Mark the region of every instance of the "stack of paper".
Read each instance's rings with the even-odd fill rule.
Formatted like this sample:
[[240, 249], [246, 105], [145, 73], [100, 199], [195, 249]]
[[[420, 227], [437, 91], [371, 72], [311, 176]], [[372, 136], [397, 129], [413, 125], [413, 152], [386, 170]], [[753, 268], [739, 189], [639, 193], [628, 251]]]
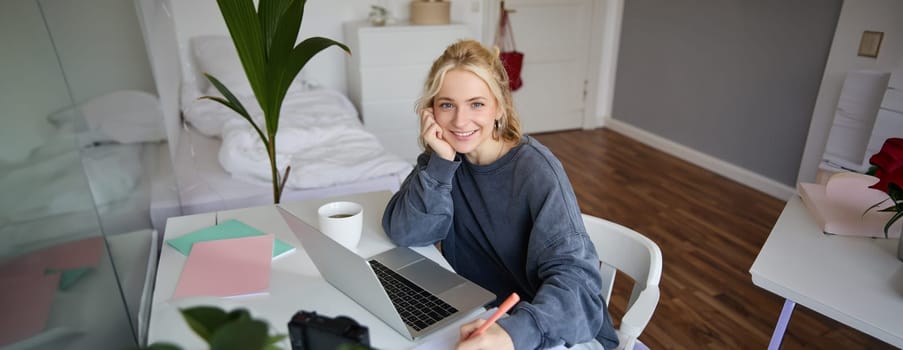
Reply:
[[[869, 208], [890, 198], [886, 193], [868, 187], [878, 182], [877, 178], [867, 175], [850, 172], [841, 172], [831, 176], [825, 185], [806, 183], [799, 183], [798, 191], [803, 202], [823, 232], [829, 234], [872, 237], [885, 237], [884, 227], [893, 214], [889, 212], [881, 212], [877, 210], [891, 205], [889, 201], [869, 210]], [[900, 236], [903, 220], [899, 220], [888, 232], [888, 237], [893, 238]]]
[[11, 344], [39, 333], [44, 330], [48, 320], [57, 285], [60, 278], [59, 274], [49, 275], [26, 273], [15, 275], [7, 275], [0, 278], [6, 290], [0, 300], [0, 308], [7, 314], [0, 318], [0, 346]]
[[227, 297], [266, 293], [269, 285], [271, 262], [271, 255], [274, 239], [273, 235], [263, 235], [201, 242], [195, 243], [185, 264], [176, 289], [173, 298], [177, 298], [193, 296], [210, 296]]
[[231, 297], [267, 293], [269, 283], [272, 260], [296, 250], [292, 246], [243, 223], [237, 220], [230, 220], [217, 225], [196, 231], [166, 241], [169, 245], [188, 257], [181, 273], [173, 298], [200, 296]]
[[100, 236], [63, 243], [24, 254], [0, 263], [0, 285], [4, 286], [3, 295], [0, 299], [0, 310], [4, 311], [0, 316], [0, 346], [17, 343], [40, 333], [45, 330], [57, 289], [68, 289], [97, 266], [103, 252], [103, 240]]
[[[235, 219], [226, 221], [214, 226], [192, 232], [173, 239], [167, 240], [168, 244], [183, 254], [188, 256], [192, 249], [193, 244], [200, 242], [253, 236], [266, 235], [264, 233]], [[275, 238], [272, 254], [273, 260], [294, 251], [295, 247]]]

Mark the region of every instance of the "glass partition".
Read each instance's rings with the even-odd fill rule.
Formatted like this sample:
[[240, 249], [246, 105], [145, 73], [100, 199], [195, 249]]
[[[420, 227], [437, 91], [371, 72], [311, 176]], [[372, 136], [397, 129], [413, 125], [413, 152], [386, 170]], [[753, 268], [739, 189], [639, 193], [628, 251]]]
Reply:
[[148, 301], [147, 285], [152, 283], [158, 249], [157, 232], [162, 230], [166, 218], [158, 212], [172, 214], [175, 198], [169, 154], [162, 128], [162, 121], [132, 1], [124, 0], [9, 0], [0, 2], [0, 130], [0, 286], [0, 349], [128, 349], [142, 344]]

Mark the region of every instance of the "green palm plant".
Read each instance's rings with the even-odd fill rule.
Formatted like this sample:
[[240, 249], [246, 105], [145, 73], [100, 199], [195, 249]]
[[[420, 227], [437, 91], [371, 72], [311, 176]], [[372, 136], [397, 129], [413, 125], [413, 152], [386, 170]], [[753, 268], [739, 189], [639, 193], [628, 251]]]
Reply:
[[224, 97], [207, 96], [201, 97], [219, 102], [239, 114], [254, 127], [265, 147], [270, 162], [274, 203], [279, 203], [284, 186], [291, 169], [287, 167], [280, 178], [276, 162], [276, 138], [282, 104], [292, 82], [309, 60], [318, 53], [332, 46], [338, 46], [349, 54], [350, 50], [346, 45], [328, 38], [318, 37], [308, 38], [295, 45], [301, 26], [306, 0], [259, 0], [258, 9], [254, 8], [253, 0], [217, 0], [221, 12], [237, 51], [241, 62], [257, 101], [263, 112], [265, 123], [265, 131], [260, 128], [234, 94], [215, 77], [205, 73], [207, 78]]

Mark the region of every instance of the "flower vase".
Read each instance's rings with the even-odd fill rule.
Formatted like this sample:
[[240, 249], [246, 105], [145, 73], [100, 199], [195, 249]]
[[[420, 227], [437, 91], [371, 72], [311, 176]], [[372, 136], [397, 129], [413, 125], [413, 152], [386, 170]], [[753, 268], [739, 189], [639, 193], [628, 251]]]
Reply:
[[898, 241], [898, 251], [897, 256], [899, 261], [903, 262], [903, 226], [901, 226], [901, 234]]

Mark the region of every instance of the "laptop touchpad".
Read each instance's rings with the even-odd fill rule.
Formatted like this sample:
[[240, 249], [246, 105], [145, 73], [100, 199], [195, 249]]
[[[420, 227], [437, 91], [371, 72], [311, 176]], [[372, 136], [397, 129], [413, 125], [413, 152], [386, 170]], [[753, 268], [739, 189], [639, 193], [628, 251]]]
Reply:
[[439, 294], [460, 284], [465, 282], [466, 280], [459, 276], [445, 269], [428, 259], [425, 259], [397, 271], [398, 273], [421, 286], [421, 287], [434, 294]]

